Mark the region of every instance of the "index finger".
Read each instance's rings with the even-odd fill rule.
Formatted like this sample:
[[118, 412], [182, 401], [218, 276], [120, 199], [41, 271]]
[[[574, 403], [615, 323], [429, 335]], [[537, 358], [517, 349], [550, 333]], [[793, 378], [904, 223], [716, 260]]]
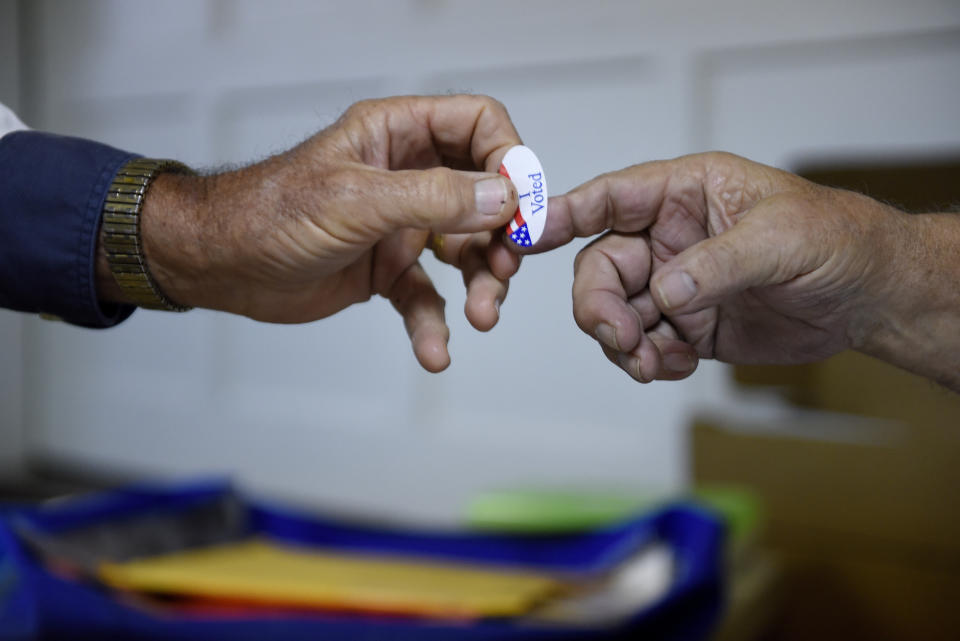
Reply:
[[412, 169], [455, 164], [461, 169], [465, 163], [471, 169], [496, 172], [502, 158], [510, 147], [521, 144], [521, 140], [504, 105], [489, 96], [461, 94], [449, 96], [405, 96], [360, 102], [352, 108], [358, 115], [361, 122], [381, 128], [387, 134], [384, 138], [366, 136], [367, 141], [374, 144], [368, 151], [374, 156], [372, 164], [378, 164], [375, 159], [387, 160], [387, 169]]
[[546, 223], [540, 240], [534, 246], [520, 247], [510, 243], [512, 249], [522, 254], [541, 253], [566, 244], [575, 238], [593, 236], [608, 230], [628, 233], [641, 231], [653, 224], [664, 204], [671, 181], [677, 170], [676, 161], [654, 161], [601, 175], [581, 185], [564, 195], [549, 198]]

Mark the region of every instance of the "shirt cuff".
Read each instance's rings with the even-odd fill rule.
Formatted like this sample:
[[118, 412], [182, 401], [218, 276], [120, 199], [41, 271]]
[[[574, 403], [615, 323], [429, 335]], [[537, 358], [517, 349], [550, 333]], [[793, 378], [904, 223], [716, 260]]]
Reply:
[[0, 102], [0, 138], [14, 131], [29, 129], [17, 116], [14, 112]]
[[111, 181], [120, 167], [136, 155], [92, 141], [33, 131], [17, 131], [0, 138], [0, 306], [25, 312], [50, 314], [76, 325], [94, 328], [110, 327], [127, 318], [134, 310], [133, 306], [100, 303], [97, 296], [95, 272], [97, 243], [104, 201]]

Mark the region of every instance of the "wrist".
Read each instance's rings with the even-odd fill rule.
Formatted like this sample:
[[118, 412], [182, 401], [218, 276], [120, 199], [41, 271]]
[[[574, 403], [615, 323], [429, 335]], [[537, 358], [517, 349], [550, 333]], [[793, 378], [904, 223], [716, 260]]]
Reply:
[[960, 392], [960, 289], [956, 285], [960, 279], [960, 215], [939, 213], [919, 214], [899, 213], [897, 231], [884, 262], [885, 284], [883, 296], [871, 329], [857, 347], [859, 351], [932, 379]]
[[156, 283], [170, 298], [180, 304], [245, 314], [248, 303], [249, 285], [259, 277], [260, 266], [249, 257], [259, 242], [267, 233], [265, 212], [275, 205], [271, 189], [271, 176], [265, 174], [259, 164], [241, 170], [210, 176], [163, 175], [158, 180], [144, 206], [142, 233], [146, 259]]
[[[161, 173], [153, 179], [139, 211], [138, 234], [140, 251], [147, 274], [164, 296], [180, 306], [199, 306], [193, 279], [204, 270], [198, 258], [203, 255], [199, 248], [200, 240], [195, 232], [199, 199], [195, 196], [202, 178], [172, 173]], [[119, 283], [111, 267], [106, 240], [108, 227], [101, 223], [97, 241], [95, 273], [98, 299], [103, 302], [138, 305], [137, 301]]]
[[141, 215], [141, 234], [144, 257], [149, 272], [159, 288], [166, 296], [180, 305], [195, 307], [207, 307], [202, 278], [207, 273], [206, 256], [206, 241], [202, 224], [205, 196], [210, 178], [173, 174], [161, 174], [156, 178], [144, 203]]
[[97, 241], [95, 270], [100, 300], [133, 304], [143, 307], [171, 311], [188, 311], [190, 307], [174, 302], [159, 285], [150, 270], [144, 249], [143, 212], [148, 197], [158, 178], [166, 174], [179, 174], [194, 175], [191, 169], [176, 161], [141, 158], [135, 158], [123, 164], [113, 178], [103, 203]]

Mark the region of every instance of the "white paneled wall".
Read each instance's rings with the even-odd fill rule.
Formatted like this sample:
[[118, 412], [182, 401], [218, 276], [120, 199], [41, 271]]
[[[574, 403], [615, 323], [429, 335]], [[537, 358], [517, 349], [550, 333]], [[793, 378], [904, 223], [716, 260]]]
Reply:
[[[0, 480], [14, 478], [22, 473], [23, 455], [23, 396], [22, 337], [24, 316], [0, 309]], [[0, 101], [12, 109], [20, 109], [19, 91], [20, 77], [18, 23], [18, 8], [16, 3], [9, 0], [0, 0]]]
[[[637, 2], [378, 0], [343, 2], [163, 1], [23, 2], [24, 114], [34, 126], [97, 139], [149, 155], [175, 157], [201, 167], [248, 162], [293, 144], [332, 121], [354, 100], [396, 93], [486, 92], [506, 103], [523, 138], [545, 162], [552, 193], [559, 193], [598, 173], [649, 159], [720, 147], [784, 166], [805, 158], [893, 151], [911, 153], [960, 147], [960, 2], [853, 0], [849, 2]], [[119, 329], [98, 333], [30, 319], [26, 328], [24, 415], [31, 457], [162, 475], [220, 471], [236, 474], [253, 487], [336, 509], [447, 523], [478, 488], [523, 484], [677, 488], [685, 480], [683, 426], [698, 407], [735, 404], [724, 367], [706, 363], [690, 381], [639, 386], [615, 369], [573, 324], [569, 298], [576, 244], [548, 255], [528, 258], [512, 284], [500, 327], [480, 335], [463, 319], [460, 275], [424, 258], [448, 304], [453, 364], [443, 375], [427, 375], [417, 367], [399, 319], [383, 300], [360, 305], [330, 319], [300, 327], [272, 326], [200, 310], [181, 317], [141, 311]]]

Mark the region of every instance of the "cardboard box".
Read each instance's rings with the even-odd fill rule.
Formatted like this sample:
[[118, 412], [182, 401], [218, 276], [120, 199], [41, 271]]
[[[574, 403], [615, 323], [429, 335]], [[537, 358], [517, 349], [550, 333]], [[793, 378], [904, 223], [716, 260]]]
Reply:
[[784, 380], [783, 395], [809, 407], [827, 408], [830, 412], [800, 410], [770, 423], [719, 416], [701, 416], [692, 427], [692, 470], [695, 483], [737, 483], [757, 491], [766, 507], [765, 543], [782, 561], [783, 598], [779, 620], [767, 638], [787, 641], [844, 639], [899, 640], [960, 638], [960, 398], [916, 377], [856, 354], [845, 354], [826, 363], [784, 376], [739, 375], [740, 381]]

